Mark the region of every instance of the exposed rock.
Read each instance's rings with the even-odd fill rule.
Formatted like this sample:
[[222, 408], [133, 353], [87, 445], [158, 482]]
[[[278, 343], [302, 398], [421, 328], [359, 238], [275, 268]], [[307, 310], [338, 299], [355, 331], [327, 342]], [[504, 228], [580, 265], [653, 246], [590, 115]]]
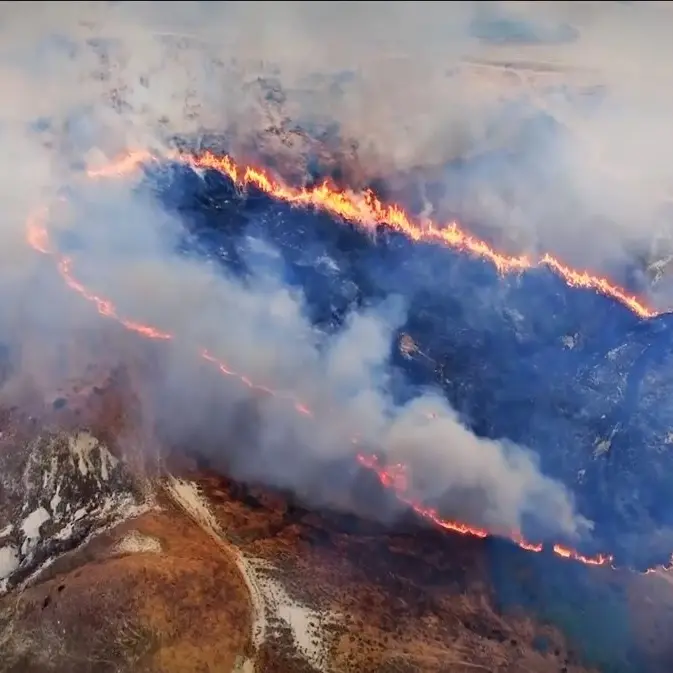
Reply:
[[92, 535], [112, 524], [142, 511], [144, 505], [132, 478], [122, 463], [110, 453], [108, 448], [86, 430], [71, 434], [45, 431], [23, 444], [17, 443], [10, 433], [5, 433], [0, 441], [3, 445], [0, 451], [0, 473], [2, 477], [2, 497], [0, 501], [0, 583], [3, 592], [13, 588], [49, 564], [60, 555], [75, 548]]

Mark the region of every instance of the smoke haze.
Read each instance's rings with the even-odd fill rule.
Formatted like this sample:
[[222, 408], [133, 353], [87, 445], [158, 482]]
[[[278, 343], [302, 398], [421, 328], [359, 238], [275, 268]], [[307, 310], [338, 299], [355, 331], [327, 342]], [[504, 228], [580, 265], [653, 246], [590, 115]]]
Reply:
[[[45, 262], [24, 244], [24, 221], [30, 210], [68, 188], [74, 205], [54, 212], [53, 239], [71, 246], [77, 276], [116, 301], [124, 314], [177, 334], [177, 344], [166, 349], [163, 382], [172, 431], [185, 434], [205, 419], [184, 401], [206, 402], [211, 390], [189, 354], [204, 346], [251, 379], [289, 392], [310, 404], [315, 420], [296, 415], [288, 402], [268, 399], [258, 404], [254, 462], [241, 451], [231, 458], [238, 473], [303, 491], [314, 467], [351, 453], [354, 432], [363, 445], [410, 466], [411, 492], [427, 501], [442, 501], [451, 515], [504, 532], [516, 531], [531, 516], [551, 534], [580, 535], [591, 529], [562, 485], [545, 476], [527, 449], [477, 438], [433, 390], [400, 406], [388, 392], [390, 351], [407, 309], [393, 297], [352, 316], [337, 336], [320, 334], [307, 317], [303, 297], [283, 283], [281, 272], [269, 263], [243, 281], [200, 261], [179, 257], [175, 251], [183, 226], [151, 196], [127, 182], [85, 182], [81, 168], [134, 146], [159, 150], [175, 135], [190, 137], [206, 131], [224, 132], [231, 149], [282, 157], [294, 166], [306, 161], [305, 137], [283, 132], [336, 127], [343, 143], [358, 143], [352, 158], [362, 181], [390, 178], [390, 189], [428, 180], [423, 211], [439, 220], [455, 213], [480, 224], [480, 232], [519, 251], [551, 250], [570, 262], [602, 270], [623, 269], [632, 257], [670, 254], [668, 215], [673, 188], [668, 156], [671, 74], [666, 66], [671, 12], [669, 3], [386, 3], [169, 3], [34, 3], [0, 4], [0, 72], [4, 93], [0, 129], [3, 151], [0, 322], [10, 341], [22, 342], [20, 372], [46, 393], [64, 375], [59, 360], [63, 345], [109, 327], [89, 307], [67, 294]], [[240, 401], [251, 397], [245, 386], [233, 387], [222, 400], [219, 423], [234, 432]], [[667, 303], [666, 287], [658, 287], [657, 301]], [[273, 101], [263, 84], [272, 80]]]

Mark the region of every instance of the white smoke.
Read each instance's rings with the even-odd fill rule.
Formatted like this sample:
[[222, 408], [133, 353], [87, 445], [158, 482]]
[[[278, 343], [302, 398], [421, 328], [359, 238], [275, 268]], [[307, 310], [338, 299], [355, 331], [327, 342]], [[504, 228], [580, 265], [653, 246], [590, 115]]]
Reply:
[[[445, 162], [518, 144], [523, 121], [543, 110], [565, 128], [564, 142], [543, 142], [523, 167], [511, 158], [493, 176], [485, 169], [467, 169], [461, 207], [504, 239], [527, 249], [551, 248], [573, 261], [601, 267], [667, 238], [664, 210], [672, 192], [667, 157], [668, 70], [664, 67], [669, 10], [658, 3], [639, 3], [638, 7], [592, 3], [389, 3], [383, 12], [379, 3], [171, 3], [169, 12], [162, 3], [33, 3], [1, 4], [0, 78], [5, 94], [0, 125], [4, 158], [0, 186], [3, 205], [1, 323], [10, 336], [22, 335], [41, 355], [40, 366], [24, 353], [22, 367], [40, 386], [48, 386], [60, 367], [44, 367], [43, 359], [58, 360], [59, 345], [107, 328], [90, 308], [66, 294], [44, 262], [24, 244], [24, 221], [29, 210], [67, 186], [96, 207], [64, 213], [53, 225], [75, 234], [82, 252], [73, 252], [75, 273], [116, 301], [124, 313], [176, 332], [178, 345], [168, 349], [166, 379], [169, 390], [200, 388], [200, 372], [184, 360], [204, 346], [249, 377], [307, 400], [316, 416], [308, 422], [282, 402], [264, 401], [258, 442], [265, 460], [247, 472], [297, 488], [309, 477], [288, 456], [288, 445], [320, 462], [349, 454], [354, 431], [364, 444], [410, 465], [411, 492], [430, 501], [469, 491], [479, 497], [454, 498], [452, 513], [502, 531], [517, 529], [531, 515], [550, 530], [570, 535], [587, 528], [563, 486], [543, 475], [529, 451], [476, 438], [433, 391], [399, 408], [388, 393], [389, 353], [393, 335], [404, 319], [404, 309], [393, 302], [354, 316], [338, 337], [318, 335], [306, 316], [302, 298], [271, 274], [261, 272], [244, 283], [201, 263], [179, 258], [172, 250], [180, 226], [153, 199], [133, 191], [128, 183], [84, 184], [78, 162], [102, 160], [128, 147], [161, 148], [171, 135], [234, 129], [233, 144], [250, 140], [285, 115], [299, 123], [335, 121], [344, 137], [359, 141], [366, 170], [378, 175], [428, 167], [441, 177]], [[494, 45], [475, 39], [475, 22], [493, 19], [489, 14], [525, 19], [537, 34], [550, 36], [562, 25], [577, 39], [558, 44]], [[264, 103], [254, 83], [261, 77], [275, 77], [288, 97], [281, 108]], [[575, 92], [603, 86], [604, 96], [589, 106], [579, 102]], [[323, 76], [350, 73], [350, 83], [335, 89]], [[447, 203], [428, 204], [439, 217]], [[232, 399], [222, 415], [236, 415]], [[250, 396], [243, 385], [233, 396]]]

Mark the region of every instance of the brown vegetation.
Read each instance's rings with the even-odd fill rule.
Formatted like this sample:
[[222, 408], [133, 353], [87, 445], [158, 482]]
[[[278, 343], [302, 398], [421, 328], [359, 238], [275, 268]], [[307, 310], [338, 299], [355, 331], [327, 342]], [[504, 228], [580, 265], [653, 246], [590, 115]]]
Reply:
[[[250, 630], [247, 591], [237, 570], [205, 534], [174, 510], [160, 513], [154, 512], [123, 524], [76, 553], [63, 557], [48, 570], [39, 583], [20, 593], [11, 594], [0, 601], [2, 628], [0, 670], [7, 673], [81, 673], [113, 671], [135, 671], [168, 673], [232, 671], [238, 656], [246, 651]], [[162, 552], [114, 553], [115, 546], [132, 530], [159, 542]]]

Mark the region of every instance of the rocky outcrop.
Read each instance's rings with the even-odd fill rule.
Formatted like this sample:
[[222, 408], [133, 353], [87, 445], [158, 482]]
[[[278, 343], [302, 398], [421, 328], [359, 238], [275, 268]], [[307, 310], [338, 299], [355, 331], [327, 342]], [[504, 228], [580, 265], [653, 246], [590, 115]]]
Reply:
[[73, 549], [105, 527], [142, 510], [143, 503], [132, 478], [122, 463], [90, 432], [82, 430], [71, 433], [43, 432], [22, 444], [16, 444], [16, 438], [4, 436], [0, 439], [0, 471], [2, 483], [2, 494], [0, 498], [0, 591], [11, 590], [64, 553]]

